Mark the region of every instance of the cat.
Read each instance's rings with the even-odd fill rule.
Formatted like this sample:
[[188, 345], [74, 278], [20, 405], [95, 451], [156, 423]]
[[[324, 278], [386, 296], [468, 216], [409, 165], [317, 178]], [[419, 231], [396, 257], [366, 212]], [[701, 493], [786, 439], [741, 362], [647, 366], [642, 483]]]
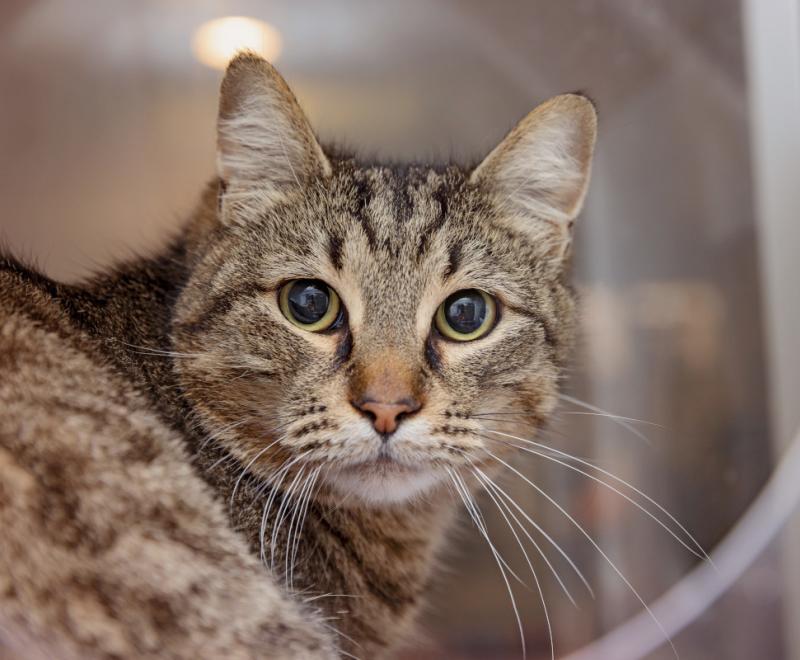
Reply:
[[558, 381], [573, 338], [576, 301], [568, 281], [572, 227], [588, 187], [596, 130], [595, 106], [579, 93], [558, 96], [530, 112], [476, 168], [372, 165], [322, 148], [290, 89], [270, 63], [244, 52], [230, 62], [220, 89], [217, 178], [208, 185], [185, 228], [160, 253], [131, 261], [74, 286], [55, 282], [8, 255], [0, 263], [0, 649], [9, 657], [119, 658], [291, 658], [380, 657], [408, 639], [461, 497], [468, 501], [480, 475], [499, 469], [517, 449], [501, 433], [519, 426], [540, 427], [556, 403]]

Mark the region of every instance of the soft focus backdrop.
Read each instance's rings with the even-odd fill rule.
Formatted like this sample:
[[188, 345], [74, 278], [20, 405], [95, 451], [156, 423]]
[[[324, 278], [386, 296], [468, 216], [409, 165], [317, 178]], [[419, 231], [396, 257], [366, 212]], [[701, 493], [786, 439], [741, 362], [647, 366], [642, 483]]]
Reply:
[[[201, 62], [214, 59], [214, 36], [196, 34], [207, 21], [227, 16], [251, 16], [272, 25], [265, 47], [294, 89], [323, 140], [395, 160], [477, 160], [529, 109], [555, 93], [582, 90], [596, 100], [600, 115], [600, 138], [592, 187], [576, 235], [576, 279], [584, 300], [584, 333], [565, 392], [600, 409], [647, 423], [603, 416], [575, 401], [564, 401], [543, 442], [585, 458], [637, 485], [672, 512], [708, 550], [728, 531], [769, 474], [774, 459], [769, 439], [757, 243], [753, 208], [744, 43], [740, 3], [729, 0], [506, 2], [408, 0], [401, 2], [252, 0], [2, 0], [0, 12], [0, 237], [22, 255], [33, 255], [47, 272], [66, 281], [163, 240], [190, 209], [202, 184], [213, 174], [216, 98], [221, 72]], [[433, 602], [422, 620], [425, 634], [408, 658], [520, 658], [519, 637], [505, 588], [490, 554], [466, 521], [451, 547]], [[519, 467], [584, 525], [646, 601], [654, 599], [690, 569], [697, 559], [620, 496], [561, 466], [533, 457]], [[640, 604], [617, 574], [561, 513], [517, 478], [501, 482], [579, 564], [597, 593], [594, 601], [569, 577], [579, 608], [573, 607], [538, 560], [559, 655], [579, 647], [638, 611]], [[773, 549], [711, 611], [674, 640], [683, 660], [785, 658], [781, 568]], [[536, 593], [517, 586], [530, 658], [550, 657], [546, 626]], [[524, 563], [490, 500], [480, 500], [500, 549], [523, 575]], [[651, 658], [673, 657], [667, 648]]]

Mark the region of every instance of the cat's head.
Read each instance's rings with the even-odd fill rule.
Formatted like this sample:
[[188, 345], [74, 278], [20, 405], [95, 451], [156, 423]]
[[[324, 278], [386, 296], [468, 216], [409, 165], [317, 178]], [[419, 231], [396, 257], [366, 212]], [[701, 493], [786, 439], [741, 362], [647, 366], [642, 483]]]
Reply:
[[490, 463], [510, 450], [509, 442], [492, 430], [539, 425], [554, 405], [559, 374], [573, 332], [574, 301], [564, 277], [569, 255], [570, 229], [586, 193], [596, 129], [594, 106], [583, 95], [561, 95], [534, 109], [475, 169], [365, 166], [324, 153], [286, 83], [270, 65], [253, 55], [241, 55], [231, 63], [222, 85], [218, 131], [218, 200], [195, 227], [193, 272], [177, 305], [173, 333], [174, 349], [195, 356], [178, 361], [181, 382], [206, 431], [258, 475], [288, 484], [316, 472], [318, 483], [330, 491], [377, 504], [404, 501], [442, 484], [452, 469]]

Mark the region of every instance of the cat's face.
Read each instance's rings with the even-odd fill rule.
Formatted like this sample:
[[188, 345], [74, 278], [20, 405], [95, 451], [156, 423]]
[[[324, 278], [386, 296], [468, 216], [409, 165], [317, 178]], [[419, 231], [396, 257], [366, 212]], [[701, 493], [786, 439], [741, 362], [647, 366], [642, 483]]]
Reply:
[[[223, 84], [220, 126], [220, 206], [197, 243], [194, 273], [177, 306], [173, 337], [176, 350], [196, 356], [179, 362], [181, 381], [206, 430], [255, 473], [290, 486], [314, 473], [329, 491], [374, 503], [399, 502], [425, 492], [448, 479], [449, 471], [470, 464], [484, 465], [509, 452], [509, 443], [490, 430], [539, 424], [553, 406], [559, 370], [573, 329], [573, 300], [562, 280], [570, 221], [576, 215], [585, 190], [594, 135], [594, 110], [581, 96], [560, 97], [530, 116], [475, 171], [363, 168], [350, 161], [328, 159], [321, 151], [283, 81], [264, 62], [246, 56], [234, 61]], [[537, 163], [520, 164], [535, 143], [541, 153]]]

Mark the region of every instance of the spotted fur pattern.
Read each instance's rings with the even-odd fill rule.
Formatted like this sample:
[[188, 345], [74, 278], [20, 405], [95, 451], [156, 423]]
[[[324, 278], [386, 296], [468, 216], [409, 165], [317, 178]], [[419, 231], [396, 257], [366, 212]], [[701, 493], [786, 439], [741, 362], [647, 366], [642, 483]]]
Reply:
[[[0, 405], [0, 524], [9, 532], [0, 543], [0, 640], [13, 649], [14, 639], [37, 640], [42, 648], [78, 657], [336, 657], [338, 649], [362, 657], [377, 657], [407, 637], [431, 576], [433, 561], [455, 507], [447, 476], [471, 465], [492, 467], [510, 448], [485, 434], [486, 416], [509, 412], [537, 427], [551, 410], [573, 331], [574, 299], [566, 280], [570, 226], [579, 210], [588, 180], [596, 117], [590, 103], [578, 95], [561, 96], [531, 113], [477, 169], [375, 166], [322, 151], [285, 82], [266, 62], [244, 54], [233, 61], [223, 82], [219, 124], [219, 178], [208, 186], [187, 228], [161, 253], [73, 287], [54, 283], [10, 259], [0, 262]], [[322, 280], [337, 291], [346, 311], [342, 326], [324, 333], [308, 333], [289, 322], [278, 307], [278, 291], [297, 277]], [[448, 342], [431, 324], [436, 309], [451, 292], [474, 288], [489, 292], [498, 301], [499, 319], [493, 331], [473, 342]], [[352, 403], [374, 389], [405, 392], [421, 405], [387, 441]]]

